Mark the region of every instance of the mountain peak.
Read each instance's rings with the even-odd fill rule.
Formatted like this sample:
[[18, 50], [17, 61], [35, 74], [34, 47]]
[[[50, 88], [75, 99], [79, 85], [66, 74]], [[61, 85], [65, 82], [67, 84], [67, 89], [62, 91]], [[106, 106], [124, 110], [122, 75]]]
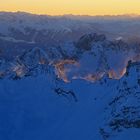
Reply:
[[103, 34], [99, 34], [99, 35], [95, 33], [90, 33], [92, 34], [86, 34], [81, 37], [78, 41], [76, 45], [78, 47], [79, 49], [79, 47], [83, 49], [88, 50], [90, 49], [92, 43], [95, 42], [101, 42], [105, 40], [106, 40], [106, 36]]

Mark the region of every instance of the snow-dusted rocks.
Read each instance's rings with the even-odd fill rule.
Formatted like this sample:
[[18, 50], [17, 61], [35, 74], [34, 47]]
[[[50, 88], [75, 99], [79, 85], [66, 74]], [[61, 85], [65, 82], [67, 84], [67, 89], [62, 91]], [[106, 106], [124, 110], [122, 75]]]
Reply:
[[[40, 73], [46, 69], [48, 65], [54, 66], [55, 68], [56, 73], [60, 79], [64, 80], [65, 81], [70, 81], [73, 79], [84, 79], [93, 82], [100, 79], [105, 75], [108, 75], [110, 78], [115, 79], [119, 79], [125, 74], [127, 65], [129, 60], [136, 62], [140, 60], [140, 58], [139, 51], [140, 53], [139, 46], [136, 45], [133, 49], [130, 44], [128, 44], [121, 40], [117, 41], [111, 41], [109, 40], [103, 35], [92, 33], [94, 34], [86, 34], [77, 41], [77, 43], [62, 43], [61, 45], [55, 46], [49, 46], [45, 49], [46, 48], [36, 47], [28, 50], [26, 50], [20, 55], [10, 62], [8, 60], [8, 64], [9, 62], [11, 67], [10, 70], [12, 69], [12, 71], [17, 72], [16, 75], [23, 77], [27, 75], [32, 75], [31, 73], [36, 71], [36, 74]], [[83, 46], [87, 45], [88, 49]]]
[[[127, 67], [127, 71], [123, 78], [117, 81], [114, 87], [112, 97], [108, 103], [108, 105], [105, 112], [105, 121], [104, 128], [101, 128], [100, 131], [101, 131], [104, 138], [105, 139], [109, 139], [109, 137], [113, 137], [113, 136], [118, 134], [119, 133], [123, 133], [123, 131], [127, 133], [127, 131], [125, 130], [129, 129], [128, 132], [132, 130], [135, 130], [140, 128], [140, 84], [140, 63], [135, 63], [129, 62], [128, 66]], [[136, 140], [138, 139], [139, 135], [137, 135], [136, 138]]]

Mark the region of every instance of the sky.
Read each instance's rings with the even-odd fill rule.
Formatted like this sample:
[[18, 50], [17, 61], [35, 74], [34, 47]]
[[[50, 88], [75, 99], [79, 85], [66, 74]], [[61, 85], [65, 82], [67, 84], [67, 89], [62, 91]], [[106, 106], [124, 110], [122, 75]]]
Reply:
[[0, 11], [14, 11], [12, 12], [19, 11], [29, 12], [32, 13], [39, 14], [58, 15], [68, 14], [81, 15], [111, 15], [130, 14], [140, 14], [140, 0], [0, 0]]

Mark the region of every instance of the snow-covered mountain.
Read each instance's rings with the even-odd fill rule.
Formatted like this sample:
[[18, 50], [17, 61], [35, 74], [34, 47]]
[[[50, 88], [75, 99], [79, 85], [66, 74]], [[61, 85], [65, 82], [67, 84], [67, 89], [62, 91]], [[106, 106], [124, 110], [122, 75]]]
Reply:
[[132, 134], [135, 134], [135, 140], [138, 140], [140, 135], [139, 130], [139, 101], [140, 79], [139, 46], [132, 47], [122, 41], [123, 40], [111, 41], [107, 40], [104, 35], [92, 34], [88, 34], [81, 37], [75, 44], [71, 43], [68, 43], [59, 47], [48, 48], [45, 52], [42, 48], [34, 48], [26, 51], [21, 55], [17, 56], [14, 60], [10, 61], [3, 59], [0, 60], [0, 93], [1, 105], [0, 112], [1, 110], [0, 123], [1, 125], [0, 138], [13, 140], [20, 139], [26, 139], [26, 140], [34, 138], [35, 140], [42, 139], [50, 139], [57, 140], [58, 138], [63, 140], [76, 139], [90, 140], [94, 138], [104, 140], [112, 140], [116, 139], [120, 140], [127, 139], [132, 140], [133, 138]]
[[[57, 140], [126, 140], [139, 140], [140, 136], [140, 45], [137, 39], [128, 41], [118, 34], [114, 38], [110, 38], [105, 34], [99, 34], [99, 27], [108, 25], [112, 25], [121, 30], [120, 34], [125, 33], [124, 36], [129, 35], [125, 31], [124, 24], [128, 27], [130, 18], [123, 19], [119, 16], [118, 20], [112, 21], [113, 17], [102, 19], [98, 17], [77, 17], [72, 15], [51, 17], [51, 16], [34, 15], [26, 13], [10, 13], [0, 12], [0, 140]], [[139, 17], [133, 20], [138, 25]], [[120, 21], [122, 21], [121, 26], [115, 24]], [[97, 25], [99, 20], [102, 26]], [[107, 28], [108, 31], [114, 32], [114, 31]]]
[[[80, 37], [86, 34], [94, 33], [95, 32], [99, 34], [104, 34], [110, 39], [123, 39], [130, 42], [139, 42], [139, 36], [140, 20], [139, 16], [134, 17], [128, 16], [117, 16], [113, 17], [109, 16], [110, 17], [104, 16], [105, 17], [76, 16], [72, 16], [68, 15], [60, 16], [55, 16], [37, 15], [21, 12], [12, 13], [8, 12], [0, 12], [0, 49], [2, 48], [3, 49], [2, 54], [0, 50], [0, 56], [3, 55], [7, 56], [6, 55], [8, 51], [10, 52], [12, 51], [13, 56], [14, 56], [25, 50], [29, 48], [30, 49], [36, 47], [46, 48], [53, 45], [55, 46], [59, 46], [60, 44], [69, 42], [73, 42], [77, 41]], [[8, 56], [10, 60], [12, 56]]]
[[[140, 61], [140, 52], [139, 45], [132, 46], [126, 43], [121, 40], [111, 41], [106, 39], [105, 35], [100, 35], [96, 34], [88, 34], [84, 35], [75, 43], [65, 43], [60, 46], [53, 46], [49, 47], [45, 50], [38, 47], [28, 50], [24, 51], [21, 55], [18, 55], [15, 59], [11, 60], [1, 59], [1, 64], [0, 66], [2, 70], [0, 71], [2, 76], [5, 75], [9, 77], [14, 71], [19, 78], [28, 75], [39, 68], [38, 73], [41, 70], [46, 68], [51, 65], [51, 66], [55, 67], [55, 71], [59, 78], [67, 82], [73, 79], [84, 79], [93, 82], [100, 79], [105, 75], [108, 74], [110, 78], [119, 79], [125, 74], [127, 65], [130, 60], [134, 62]], [[4, 69], [2, 68], [6, 65]]]

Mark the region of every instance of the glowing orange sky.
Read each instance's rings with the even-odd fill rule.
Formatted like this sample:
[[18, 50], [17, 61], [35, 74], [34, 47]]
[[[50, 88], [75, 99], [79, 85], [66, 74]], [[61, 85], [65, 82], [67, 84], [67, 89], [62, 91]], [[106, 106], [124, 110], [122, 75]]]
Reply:
[[90, 15], [105, 15], [110, 14], [108, 15], [125, 14], [130, 14], [134, 13], [135, 14], [140, 14], [140, 0], [1, 0], [0, 3], [0, 11], [22, 11], [40, 14], [60, 15], [65, 14], [71, 14]]

